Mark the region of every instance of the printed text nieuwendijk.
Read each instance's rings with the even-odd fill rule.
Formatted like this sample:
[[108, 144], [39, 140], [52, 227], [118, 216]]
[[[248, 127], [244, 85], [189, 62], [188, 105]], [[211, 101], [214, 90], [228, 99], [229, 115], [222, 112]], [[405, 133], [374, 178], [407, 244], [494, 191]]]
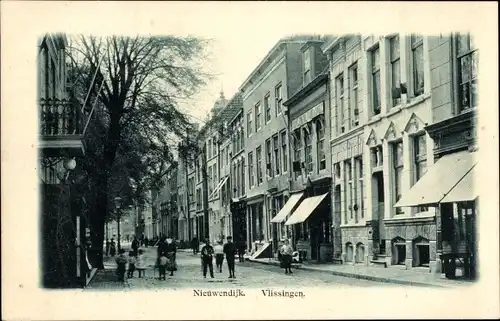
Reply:
[[[236, 298], [241, 297], [245, 297], [246, 293], [241, 289], [221, 290], [203, 290], [193, 290], [193, 295], [196, 297], [232, 297]], [[265, 297], [275, 297], [298, 298], [304, 298], [305, 296], [304, 292], [300, 291], [286, 290], [264, 289], [259, 292]]]

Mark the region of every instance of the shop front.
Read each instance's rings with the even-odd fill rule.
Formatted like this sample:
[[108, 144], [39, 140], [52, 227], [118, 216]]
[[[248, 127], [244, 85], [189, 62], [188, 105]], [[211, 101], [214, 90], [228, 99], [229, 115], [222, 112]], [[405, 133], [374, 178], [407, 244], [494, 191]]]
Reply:
[[278, 207], [275, 208], [274, 212], [278, 211], [272, 218], [270, 222], [273, 226], [273, 240], [277, 240], [273, 244], [273, 249], [275, 252], [279, 250], [285, 239], [290, 239], [292, 235], [292, 230], [290, 229], [294, 226], [284, 225], [291, 213], [292, 213], [296, 210], [298, 206], [303, 199], [304, 194], [305, 193], [301, 192], [291, 194], [289, 198], [285, 202], [283, 206], [278, 209]]
[[233, 238], [233, 242], [238, 245], [246, 248], [247, 240], [247, 231], [246, 208], [246, 204], [244, 200], [235, 199], [231, 199], [230, 208], [231, 213], [230, 217], [231, 219], [230, 232]]
[[293, 233], [292, 242], [299, 253], [300, 257], [303, 261], [328, 262], [333, 262], [333, 241], [331, 208], [330, 191], [330, 179], [324, 179], [313, 184], [309, 179], [304, 193], [307, 197], [302, 200], [296, 209], [288, 219], [285, 224], [287, 226], [293, 226]]

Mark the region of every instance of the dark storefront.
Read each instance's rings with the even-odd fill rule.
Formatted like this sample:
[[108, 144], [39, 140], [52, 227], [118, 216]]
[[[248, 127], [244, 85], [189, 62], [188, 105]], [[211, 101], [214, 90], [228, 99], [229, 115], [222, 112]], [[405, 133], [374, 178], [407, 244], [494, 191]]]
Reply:
[[232, 232], [233, 242], [237, 244], [247, 244], [247, 234], [246, 211], [246, 205], [245, 201], [237, 201], [231, 200], [230, 208], [232, 219]]

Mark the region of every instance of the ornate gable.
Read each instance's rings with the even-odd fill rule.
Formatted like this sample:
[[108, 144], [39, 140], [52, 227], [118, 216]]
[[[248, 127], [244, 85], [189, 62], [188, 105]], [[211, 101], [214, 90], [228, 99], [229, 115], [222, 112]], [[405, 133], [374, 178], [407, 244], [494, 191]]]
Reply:
[[421, 119], [414, 113], [412, 113], [404, 129], [407, 133], [412, 134], [416, 133], [424, 128], [425, 125]]
[[367, 145], [371, 147], [375, 147], [374, 146], [378, 145], [378, 142], [374, 129], [372, 129], [370, 135], [369, 134], [368, 138], [366, 142], [366, 146]]
[[385, 133], [384, 138], [385, 140], [390, 141], [394, 140], [398, 138], [397, 133], [395, 126], [393, 122], [391, 122], [388, 127]]

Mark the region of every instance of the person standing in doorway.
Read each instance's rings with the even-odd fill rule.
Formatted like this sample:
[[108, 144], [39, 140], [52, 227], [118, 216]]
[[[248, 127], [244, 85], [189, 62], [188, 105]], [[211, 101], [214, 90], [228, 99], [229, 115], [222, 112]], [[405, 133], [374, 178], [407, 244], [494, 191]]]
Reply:
[[203, 268], [203, 274], [204, 278], [206, 278], [207, 268], [208, 267], [210, 271], [210, 274], [211, 278], [214, 278], [213, 267], [213, 260], [214, 250], [212, 246], [210, 244], [209, 239], [206, 239], [205, 245], [203, 247], [201, 251], [202, 260]]
[[106, 239], [105, 253], [107, 257], [109, 254], [110, 243], [109, 239]]
[[111, 257], [114, 257], [116, 253], [116, 248], [114, 238], [112, 238], [110, 242], [110, 247], [109, 252]]
[[216, 267], [220, 274], [221, 272], [222, 274], [222, 268], [224, 257], [224, 253], [223, 242], [224, 241], [220, 240], [217, 245], [214, 246], [215, 257], [216, 261]]
[[227, 242], [224, 246], [224, 250], [223, 250], [226, 256], [227, 263], [229, 271], [229, 278], [236, 278], [235, 275], [235, 256], [237, 252], [235, 244], [232, 242], [232, 238], [233, 237], [229, 236], [227, 238]]
[[238, 241], [238, 254], [239, 262], [244, 262], [244, 255], [246, 246], [244, 241], [240, 241], [239, 243]]
[[283, 266], [285, 269], [285, 274], [292, 273], [291, 266], [292, 261], [293, 249], [291, 245], [290, 244], [288, 239], [286, 239], [284, 244], [281, 248], [280, 250], [282, 257], [283, 262]]

